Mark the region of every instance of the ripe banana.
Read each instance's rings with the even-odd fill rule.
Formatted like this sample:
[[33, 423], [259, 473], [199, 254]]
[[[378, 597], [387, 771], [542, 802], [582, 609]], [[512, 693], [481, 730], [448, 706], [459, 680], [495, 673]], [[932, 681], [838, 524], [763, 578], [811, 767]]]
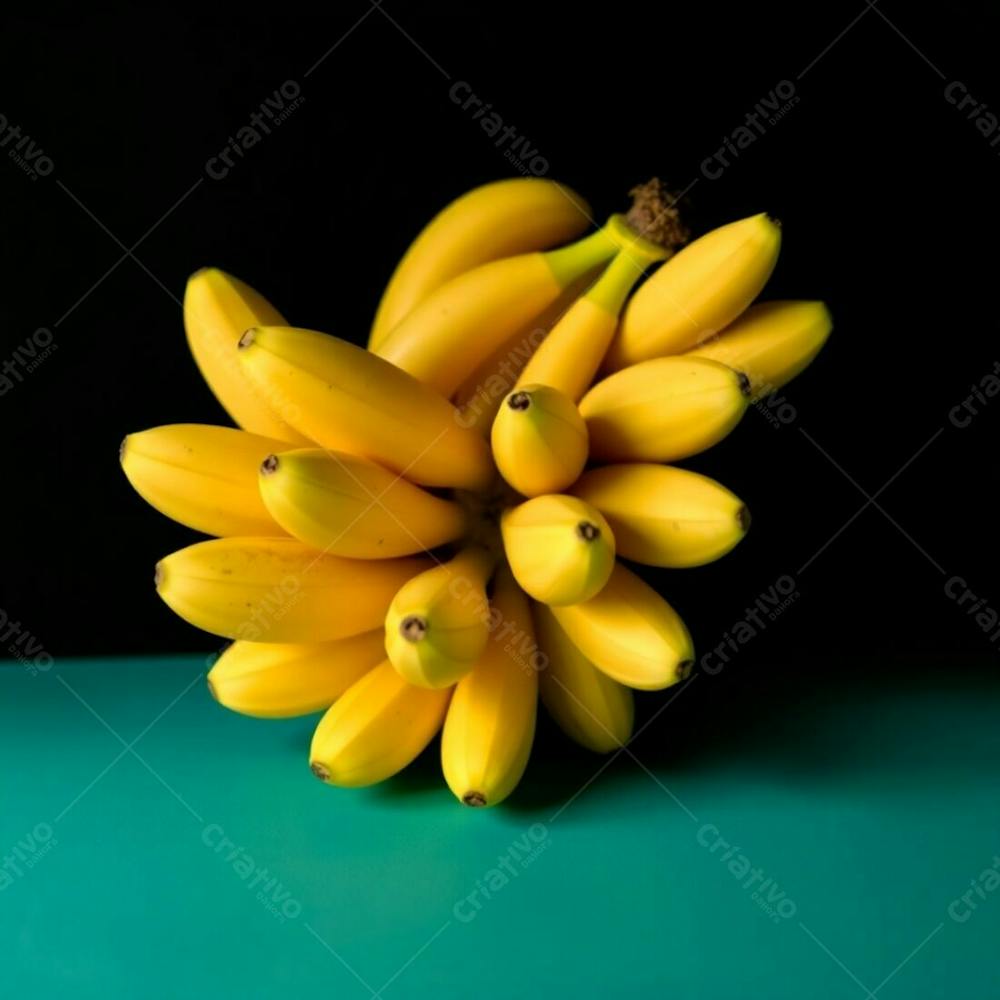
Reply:
[[131, 484], [144, 499], [166, 516], [197, 531], [216, 536], [247, 535], [280, 535], [285, 533], [266, 510], [257, 488], [257, 468], [268, 454], [291, 447], [290, 443], [231, 428], [192, 424], [178, 424], [159, 427], [126, 436], [121, 446], [120, 456], [123, 469]]
[[382, 629], [330, 642], [306, 644], [279, 644], [237, 641], [225, 650], [209, 672], [207, 680], [210, 693], [225, 707], [243, 714], [264, 718], [281, 718], [299, 716], [326, 709], [351, 685], [385, 658]]
[[615, 561], [615, 538], [606, 520], [593, 506], [576, 497], [557, 495], [538, 496], [505, 511], [500, 521], [505, 553], [512, 572], [520, 586], [534, 599], [549, 605], [570, 605], [589, 600], [600, 592], [610, 577]]
[[750, 523], [749, 512], [741, 500], [720, 484], [705, 476], [681, 468], [649, 464], [621, 464], [588, 470], [574, 486], [573, 493], [589, 503], [604, 515], [613, 530], [619, 556], [639, 562], [662, 567], [681, 568], [698, 566], [714, 561], [729, 552], [745, 535]]
[[544, 253], [535, 253], [493, 261], [453, 278], [426, 298], [396, 326], [377, 350], [377, 354], [450, 398], [474, 370], [521, 329], [554, 303], [576, 279], [612, 258], [617, 248], [613, 235], [606, 227], [569, 246]]
[[451, 694], [451, 689], [434, 690], [408, 685], [388, 661], [384, 661], [353, 684], [325, 714], [314, 733], [310, 750], [310, 766], [314, 775], [326, 783], [349, 787], [366, 786], [389, 778], [412, 762], [425, 748], [441, 728]]
[[770, 394], [788, 382], [810, 364], [825, 343], [832, 329], [832, 318], [824, 303], [816, 301], [772, 301], [753, 306], [715, 338], [692, 349], [686, 355], [713, 359], [745, 373], [752, 383], [752, 400]]
[[560, 390], [576, 403], [583, 396], [598, 370], [617, 329], [619, 316], [627, 296], [649, 265], [670, 256], [672, 250], [636, 236], [619, 215], [610, 221], [623, 247], [590, 289], [569, 308], [540, 345], [523, 370], [516, 388], [532, 384], [546, 385]]
[[460, 425], [457, 409], [433, 391], [369, 351], [322, 333], [286, 327], [260, 327], [243, 334], [238, 355], [245, 371], [264, 394], [282, 399], [291, 420], [322, 447], [365, 457], [426, 486], [482, 489], [495, 475], [486, 443], [479, 434]]
[[392, 275], [380, 303], [369, 339], [369, 350], [376, 351], [390, 332], [417, 304], [450, 279], [480, 265], [499, 259], [548, 249], [579, 236], [588, 227], [590, 207], [571, 189], [549, 180], [537, 178], [515, 178], [485, 184], [470, 191], [449, 204], [431, 220], [408, 249]]
[[171, 554], [157, 564], [155, 578], [157, 592], [173, 611], [197, 628], [227, 638], [263, 642], [320, 642], [350, 636], [376, 628], [382, 621], [393, 596], [404, 583], [428, 565], [427, 559], [358, 561], [323, 555], [291, 538], [225, 538], [198, 543]]
[[473, 371], [454, 394], [454, 402], [460, 412], [463, 425], [473, 427], [488, 437], [497, 412], [503, 400], [516, 384], [523, 369], [551, 329], [590, 282], [584, 279], [571, 285], [552, 306], [521, 328]]
[[520, 493], [529, 497], [558, 492], [566, 488], [578, 478], [587, 460], [588, 436], [585, 422], [573, 400], [557, 389], [542, 385], [527, 385], [508, 395], [498, 410], [491, 432], [491, 443], [496, 466], [508, 484]]
[[574, 644], [562, 629], [551, 610], [540, 604], [534, 604], [533, 614], [540, 647], [545, 657], [545, 668], [539, 672], [540, 696], [548, 712], [563, 731], [574, 741], [595, 752], [606, 753], [623, 746], [631, 737], [634, 720], [634, 699], [631, 689], [619, 683], [595, 667]]
[[385, 618], [385, 648], [393, 666], [408, 683], [424, 687], [440, 688], [452, 685], [471, 670], [482, 654], [489, 634], [489, 611], [486, 587], [496, 559], [483, 547], [472, 545], [463, 550], [449, 562], [429, 569], [405, 583], [394, 597]]
[[650, 358], [683, 352], [721, 330], [739, 316], [761, 291], [775, 266], [781, 244], [781, 230], [777, 222], [763, 213], [713, 230], [687, 246], [668, 261], [637, 291], [625, 309], [619, 331], [608, 352], [606, 370], [614, 371]]
[[350, 558], [381, 559], [416, 554], [454, 540], [464, 532], [466, 519], [463, 509], [456, 503], [436, 497], [372, 462], [346, 453], [305, 448], [267, 457], [260, 467], [260, 494], [273, 519], [294, 537], [320, 551]]
[[249, 432], [301, 445], [308, 444], [309, 440], [292, 427], [277, 409], [261, 398], [241, 368], [236, 355], [237, 341], [246, 329], [261, 325], [285, 325], [285, 320], [263, 297], [243, 282], [216, 268], [203, 268], [191, 276], [186, 287], [183, 307], [185, 327], [190, 348], [203, 377], [219, 401], [237, 424]]
[[683, 622], [671, 606], [653, 589], [621, 564], [617, 564], [603, 590], [588, 602], [566, 607], [553, 607], [553, 612], [559, 624], [586, 658], [610, 677], [632, 688], [654, 690], [665, 688], [687, 677], [694, 665], [694, 654], [690, 636]]
[[[449, 786], [458, 799], [466, 805], [477, 807], [492, 806], [502, 801], [514, 790], [525, 770], [533, 743], [538, 695], [538, 679], [534, 667], [521, 661], [516, 651], [524, 643], [534, 646], [534, 635], [528, 602], [508, 572], [498, 574], [493, 602], [493, 615], [500, 625], [493, 631], [482, 655], [471, 672], [459, 681], [454, 691], [443, 729], [441, 751], [443, 772]], [[512, 630], [516, 638], [506, 641]]]
[[593, 387], [580, 403], [580, 411], [586, 422], [590, 444], [590, 458], [605, 461], [675, 461], [703, 451], [722, 440], [736, 425], [745, 413], [748, 404], [749, 382], [745, 376], [717, 362], [702, 358], [666, 357], [645, 361], [613, 374]]

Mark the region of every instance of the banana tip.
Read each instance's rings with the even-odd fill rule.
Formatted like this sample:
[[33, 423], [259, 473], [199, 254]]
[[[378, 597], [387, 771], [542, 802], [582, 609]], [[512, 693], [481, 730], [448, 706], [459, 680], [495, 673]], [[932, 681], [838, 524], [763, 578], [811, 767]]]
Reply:
[[127, 446], [128, 445], [129, 435], [126, 435], [122, 440], [120, 444], [119, 450], [119, 454], [120, 462], [124, 463]]
[[310, 769], [314, 776], [326, 783], [330, 782], [331, 772], [325, 765], [318, 761], [310, 761]]
[[587, 521], [580, 521], [576, 527], [576, 532], [579, 538], [587, 542], [591, 542], [600, 537], [601, 532], [599, 527], [591, 522]]
[[511, 394], [507, 400], [507, 404], [510, 409], [517, 411], [522, 411], [529, 408], [531, 400], [530, 394], [523, 391], [518, 391]]
[[161, 561], [156, 564], [154, 571], [154, 584], [156, 589], [160, 590], [164, 582], [165, 576], [165, 572], [162, 560]]
[[679, 682], [686, 679], [691, 675], [695, 662], [693, 659], [687, 659], [678, 664], [676, 675]]
[[476, 791], [470, 791], [463, 795], [461, 800], [464, 805], [475, 808], [478, 808], [487, 806], [487, 800], [483, 793]]
[[737, 520], [741, 529], [745, 532], [749, 530], [752, 520], [750, 512], [747, 506], [744, 505], [740, 507], [737, 513]]
[[752, 394], [752, 384], [750, 379], [746, 373], [737, 370], [736, 373], [740, 391], [742, 395], [749, 398]]
[[410, 642], [415, 643], [421, 640], [426, 634], [428, 630], [428, 623], [426, 619], [420, 616], [414, 615], [409, 615], [402, 620], [399, 626], [399, 632], [402, 637]]
[[215, 701], [219, 702], [219, 698], [218, 693], [214, 685], [210, 676], [206, 677], [206, 682], [209, 693]]
[[239, 338], [237, 346], [241, 350], [245, 349], [252, 345], [255, 339], [256, 332], [255, 328], [248, 328]]
[[277, 471], [279, 464], [278, 456], [274, 454], [270, 454], [261, 462], [260, 471], [261, 475], [266, 476], [270, 475]]

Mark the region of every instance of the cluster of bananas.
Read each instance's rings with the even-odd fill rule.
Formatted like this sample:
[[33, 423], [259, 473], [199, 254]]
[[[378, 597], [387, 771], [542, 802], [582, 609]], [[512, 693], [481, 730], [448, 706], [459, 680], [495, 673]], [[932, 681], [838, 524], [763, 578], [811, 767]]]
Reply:
[[441, 730], [445, 779], [462, 803], [493, 806], [510, 794], [523, 774], [532, 744], [539, 696], [562, 730], [583, 746], [605, 753], [631, 738], [634, 689], [658, 690], [685, 678], [695, 662], [690, 635], [673, 607], [615, 556], [656, 567], [698, 566], [723, 556], [742, 539], [750, 522], [742, 500], [708, 477], [664, 463], [684, 460], [729, 434], [754, 399], [784, 384], [812, 360], [831, 331], [822, 302], [783, 301], [752, 305], [776, 264], [781, 229], [764, 213], [717, 229], [690, 243], [667, 190], [656, 180], [636, 189], [634, 207], [585, 237], [590, 209], [572, 190], [531, 177], [488, 184], [449, 204], [421, 233], [395, 270], [377, 313], [367, 350], [323, 333], [293, 327], [255, 290], [217, 269], [199, 270], [187, 285], [183, 312], [190, 347], [205, 379], [240, 429], [180, 424], [129, 435], [121, 446], [124, 471], [135, 489], [160, 512], [212, 538], [169, 555], [156, 566], [157, 592], [178, 615], [203, 630], [234, 640], [209, 671], [209, 688], [222, 705], [253, 716], [284, 717], [326, 710], [311, 743], [310, 768], [328, 783], [353, 787], [383, 780], [409, 764]]

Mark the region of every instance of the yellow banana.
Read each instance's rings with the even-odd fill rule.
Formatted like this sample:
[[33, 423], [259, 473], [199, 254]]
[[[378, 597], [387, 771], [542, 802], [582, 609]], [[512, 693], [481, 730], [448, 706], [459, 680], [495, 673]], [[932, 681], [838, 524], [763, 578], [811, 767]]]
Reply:
[[530, 497], [562, 491], [577, 479], [586, 462], [588, 453], [588, 437], [586, 425], [574, 402], [559, 390], [543, 385], [528, 385], [507, 395], [496, 416], [491, 433], [491, 443], [496, 466], [506, 481], [521, 494]]
[[570, 307], [539, 346], [521, 373], [517, 389], [533, 383], [560, 389], [575, 403], [583, 396], [598, 370], [617, 329], [618, 318], [628, 294], [649, 265], [670, 256], [670, 249], [633, 235], [621, 223], [619, 232], [623, 247], [589, 290]]
[[562, 295], [579, 277], [607, 261], [618, 249], [613, 235], [607, 227], [570, 246], [553, 251], [516, 256], [488, 263], [455, 277], [427, 297], [398, 324], [378, 348], [377, 354], [450, 398], [476, 368], [521, 329], [533, 321]]
[[687, 246], [659, 268], [631, 299], [624, 311], [619, 331], [608, 352], [606, 370], [617, 370], [650, 358], [683, 352], [721, 330], [739, 316], [761, 291], [775, 266], [781, 244], [781, 231], [777, 222], [762, 213], [713, 230]]
[[432, 690], [411, 685], [403, 680], [388, 661], [384, 661], [353, 684], [325, 714], [314, 733], [310, 751], [310, 768], [323, 782], [346, 787], [366, 786], [387, 779], [411, 763], [425, 748], [441, 728], [451, 694], [450, 689]]
[[634, 722], [634, 699], [631, 689], [619, 683], [595, 667], [574, 644], [562, 629], [551, 610], [540, 604], [534, 604], [533, 611], [538, 639], [546, 664], [539, 674], [540, 696], [547, 710], [559, 726], [571, 739], [587, 748], [600, 753], [606, 753], [625, 745], [631, 736]]
[[[526, 768], [534, 737], [538, 695], [537, 670], [520, 660], [516, 651], [523, 641], [534, 646], [534, 635], [528, 602], [507, 571], [498, 574], [493, 603], [493, 614], [499, 625], [493, 631], [482, 655], [472, 671], [459, 681], [452, 696], [442, 734], [441, 754], [444, 776], [453, 793], [466, 805], [477, 807], [492, 806], [502, 801], [514, 790]], [[506, 639], [512, 630], [516, 639]]]
[[167, 556], [157, 564], [155, 578], [158, 594], [175, 613], [199, 629], [228, 638], [262, 642], [318, 642], [347, 637], [378, 627], [394, 595], [404, 583], [429, 564], [422, 558], [360, 562], [321, 554], [291, 538], [225, 538], [198, 543]]
[[580, 403], [580, 411], [586, 422], [592, 459], [608, 461], [676, 461], [709, 448], [727, 435], [744, 415], [748, 404], [749, 382], [745, 376], [717, 362], [702, 358], [666, 357], [645, 361], [615, 373], [593, 387]]
[[464, 531], [466, 518], [462, 507], [451, 501], [438, 498], [372, 462], [341, 452], [330, 452], [319, 449], [303, 449], [268, 456], [260, 467], [260, 496], [276, 522], [297, 539], [321, 551], [350, 558], [379, 559], [415, 554], [457, 539]]
[[159, 427], [126, 436], [121, 446], [120, 456], [123, 469], [131, 484], [142, 497], [163, 514], [197, 531], [216, 536], [245, 535], [280, 535], [284, 533], [263, 504], [257, 486], [257, 468], [270, 453], [292, 447], [289, 443], [231, 428], [192, 424], [178, 424]]
[[576, 497], [557, 495], [538, 496], [505, 511], [500, 521], [505, 553], [512, 572], [520, 586], [533, 598], [548, 605], [570, 605], [589, 600], [600, 592], [610, 577], [615, 561], [615, 538], [605, 518], [591, 505]]
[[553, 607], [553, 612], [559, 624], [587, 659], [612, 678], [630, 687], [645, 690], [663, 689], [688, 677], [694, 664], [694, 654], [690, 636], [683, 622], [674, 610], [656, 591], [621, 564], [617, 564], [603, 590], [588, 602], [566, 607]]
[[345, 341], [318, 332], [286, 327], [261, 327], [243, 334], [238, 354], [245, 371], [264, 394], [282, 399], [291, 420], [322, 447], [365, 457], [423, 485], [481, 489], [495, 476], [488, 448], [481, 435], [460, 425], [457, 410], [438, 394], [375, 355]]
[[489, 612], [486, 587], [496, 559], [484, 548], [474, 544], [463, 550], [449, 562], [434, 567], [412, 578], [398, 590], [385, 617], [385, 643], [387, 653], [394, 667], [407, 682], [423, 687], [439, 688], [452, 685], [471, 670], [483, 652], [489, 634]]
[[573, 493], [595, 507], [608, 521], [614, 534], [618, 555], [638, 562], [662, 567], [683, 568], [703, 565], [722, 557], [743, 539], [750, 524], [749, 512], [741, 500], [720, 484], [705, 476], [681, 468], [650, 464], [621, 464], [588, 470], [574, 486]]
[[454, 402], [460, 412], [463, 425], [475, 428], [485, 435], [489, 435], [496, 414], [504, 398], [515, 386], [523, 369], [551, 329], [577, 298], [589, 281], [575, 283], [548, 309], [521, 328], [473, 371], [454, 394]]
[[728, 365], [746, 374], [752, 385], [752, 400], [771, 393], [785, 384], [807, 367], [823, 347], [832, 329], [832, 318], [824, 303], [816, 301], [772, 301], [753, 306], [715, 338], [692, 349], [686, 355], [712, 359]]
[[302, 445], [309, 443], [308, 439], [292, 427], [277, 409], [261, 398], [241, 368], [236, 355], [237, 342], [246, 329], [261, 325], [284, 325], [285, 321], [275, 308], [248, 285], [217, 268], [203, 268], [191, 276], [186, 287], [183, 307], [185, 327], [190, 348], [203, 377], [219, 401], [237, 424], [250, 432]]
[[380, 303], [369, 339], [369, 350], [377, 350], [391, 330], [419, 303], [432, 292], [452, 278], [478, 266], [501, 258], [549, 249], [580, 235], [588, 227], [590, 207], [571, 189], [549, 180], [537, 178], [513, 178], [489, 183], [473, 189], [448, 205], [431, 220], [408, 249], [392, 275]]
[[209, 672], [207, 679], [210, 692], [225, 707], [243, 714], [264, 718], [282, 718], [304, 715], [328, 708], [346, 689], [385, 658], [383, 635], [380, 628], [363, 634], [329, 642], [306, 644], [278, 644], [254, 642], [235, 642], [225, 650]]

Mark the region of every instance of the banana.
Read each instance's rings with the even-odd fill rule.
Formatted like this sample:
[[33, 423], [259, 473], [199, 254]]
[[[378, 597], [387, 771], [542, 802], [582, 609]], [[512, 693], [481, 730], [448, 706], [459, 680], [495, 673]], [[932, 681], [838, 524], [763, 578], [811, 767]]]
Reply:
[[588, 601], [602, 590], [611, 575], [615, 559], [615, 538], [605, 518], [591, 505], [576, 497], [557, 495], [538, 496], [506, 511], [501, 516], [501, 529], [505, 553], [512, 572], [518, 583], [532, 598], [545, 604], [563, 606]]
[[262, 503], [257, 486], [257, 466], [270, 454], [293, 446], [286, 442], [231, 428], [192, 424], [179, 424], [159, 427], [126, 436], [119, 451], [122, 467], [131, 484], [142, 497], [161, 513], [194, 530], [217, 536], [246, 535], [280, 535], [284, 533]]
[[675, 467], [647, 464], [621, 464], [588, 470], [574, 486], [572, 493], [586, 501], [603, 514], [613, 530], [618, 555], [644, 564], [673, 568], [700, 566], [722, 557], [744, 538], [750, 524], [750, 515], [742, 501], [719, 483], [698, 473]]
[[486, 587], [495, 563], [494, 557], [483, 547], [472, 545], [464, 549], [449, 562], [432, 568], [406, 582], [394, 597], [385, 618], [385, 641], [386, 651], [394, 667], [407, 682], [424, 687], [439, 688], [452, 685], [471, 670], [483, 652], [489, 633], [489, 611]]
[[503, 258], [548, 249], [579, 236], [588, 227], [590, 207], [571, 189], [549, 180], [534, 178], [515, 178], [485, 184], [470, 191], [449, 204], [431, 220], [408, 249], [392, 275], [379, 305], [369, 340], [369, 350], [377, 350], [391, 330], [419, 303], [448, 280], [480, 265]]
[[582, 280], [575, 283], [548, 309], [521, 328], [473, 371], [454, 394], [454, 402], [460, 412], [463, 425], [473, 427], [488, 436], [498, 410], [504, 398], [516, 385], [521, 373], [533, 354], [552, 328], [590, 282]]
[[253, 433], [301, 445], [311, 443], [286, 421], [280, 411], [261, 398], [241, 368], [236, 355], [236, 344], [245, 329], [261, 325], [284, 325], [286, 321], [263, 297], [243, 282], [216, 268], [203, 268], [191, 276], [186, 287], [183, 306], [184, 322], [189, 346], [204, 379], [227, 412], [240, 427]]
[[441, 728], [451, 694], [451, 689], [435, 690], [413, 686], [405, 682], [388, 661], [384, 661], [353, 684], [325, 714], [314, 733], [310, 750], [310, 767], [314, 775], [326, 783], [349, 787], [366, 786], [387, 779], [411, 763], [426, 747]]
[[750, 387], [746, 377], [722, 364], [702, 358], [666, 357], [645, 361], [613, 374], [594, 386], [580, 402], [580, 411], [586, 422], [590, 444], [590, 459], [609, 461], [675, 461], [698, 453], [716, 444], [734, 428], [746, 411]]
[[713, 230], [687, 246], [659, 268], [631, 299], [624, 311], [618, 333], [606, 355], [606, 370], [614, 371], [650, 358], [683, 352], [726, 327], [756, 298], [768, 280], [777, 260], [781, 241], [781, 231], [777, 221], [762, 213]]
[[768, 395], [784, 385], [811, 363], [825, 343], [832, 329], [832, 317], [824, 303], [816, 301], [772, 301], [753, 306], [715, 338], [692, 349], [686, 354], [718, 361], [745, 373], [751, 382], [752, 400]]
[[539, 642], [545, 658], [545, 667], [539, 674], [540, 696], [548, 712], [563, 731], [576, 742], [587, 748], [600, 753], [606, 753], [625, 745], [631, 736], [634, 722], [634, 699], [631, 689], [619, 683], [595, 667], [578, 649], [561, 628], [551, 610], [536, 603], [532, 609]]
[[377, 349], [377, 354], [450, 399], [472, 372], [518, 332], [558, 300], [565, 290], [584, 274], [605, 263], [618, 249], [612, 232], [606, 227], [567, 247], [544, 253], [537, 252], [490, 262], [453, 278], [426, 298], [399, 323]]
[[225, 707], [243, 714], [263, 718], [282, 718], [305, 715], [328, 708], [346, 689], [385, 658], [383, 633], [379, 629], [330, 642], [306, 644], [279, 644], [237, 641], [225, 650], [209, 672], [207, 680], [210, 693]]
[[224, 538], [194, 544], [162, 559], [156, 566], [155, 581], [159, 595], [176, 614], [201, 630], [229, 638], [261, 642], [321, 642], [358, 634], [380, 626], [392, 598], [402, 585], [429, 564], [425, 559], [358, 561], [323, 555], [291, 538]]
[[674, 610], [656, 591], [621, 564], [616, 564], [608, 583], [598, 595], [587, 602], [567, 607], [554, 607], [552, 611], [559, 624], [586, 658], [616, 681], [641, 690], [659, 690], [688, 677], [694, 664], [692, 643], [687, 628]]
[[360, 455], [426, 486], [483, 489], [495, 474], [487, 445], [480, 434], [461, 426], [457, 410], [434, 391], [370, 352], [334, 337], [312, 331], [286, 327], [260, 327], [243, 334], [238, 355], [245, 371], [263, 394], [283, 400], [290, 419], [322, 447]]
[[[494, 630], [481, 657], [472, 671], [460, 680], [454, 690], [442, 733], [441, 756], [444, 776], [451, 790], [463, 804], [475, 807], [493, 806], [504, 800], [516, 787], [526, 768], [534, 737], [538, 695], [538, 678], [534, 667], [521, 661], [516, 651], [525, 643], [534, 647], [534, 635], [528, 602], [507, 571], [498, 574], [493, 601], [493, 615], [502, 627]], [[516, 638], [507, 640], [511, 630]]]
[[663, 260], [670, 256], [671, 250], [630, 233], [621, 217], [614, 217], [609, 225], [618, 225], [622, 248], [590, 289], [570, 307], [535, 351], [520, 376], [517, 389], [529, 384], [547, 385], [563, 392], [574, 402], [578, 402], [587, 390], [601, 364], [618, 326], [618, 318], [628, 294], [650, 264]]
[[588, 434], [584, 420], [572, 399], [556, 389], [542, 385], [528, 385], [509, 394], [499, 408], [491, 432], [491, 445], [496, 466], [508, 484], [520, 493], [529, 497], [558, 492], [566, 488], [578, 478], [586, 462], [588, 453]]
[[415, 554], [457, 539], [464, 531], [466, 519], [462, 508], [454, 502], [434, 496], [374, 463], [342, 452], [329, 452], [318, 449], [304, 449], [268, 456], [260, 467], [260, 496], [276, 522], [297, 539], [321, 551], [348, 558], [381, 559]]

